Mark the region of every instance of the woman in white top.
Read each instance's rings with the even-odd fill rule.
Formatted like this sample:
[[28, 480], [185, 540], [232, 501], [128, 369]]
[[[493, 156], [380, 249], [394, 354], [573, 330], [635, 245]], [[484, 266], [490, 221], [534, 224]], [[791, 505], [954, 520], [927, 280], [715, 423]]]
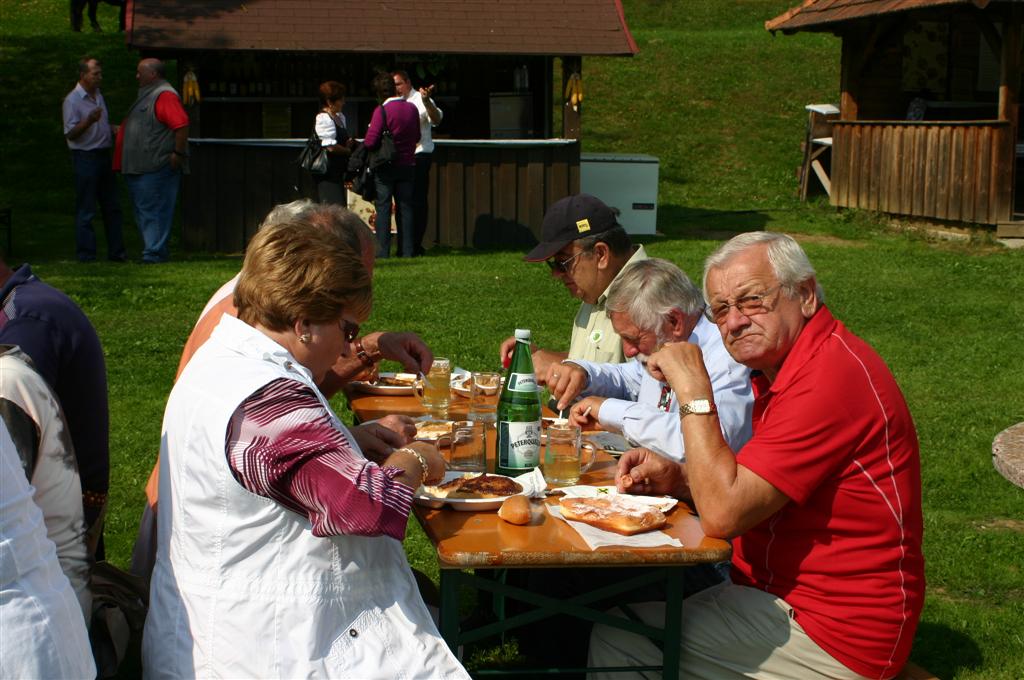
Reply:
[[348, 133], [346, 120], [342, 110], [345, 102], [346, 90], [344, 85], [335, 81], [326, 81], [319, 86], [319, 94], [321, 109], [315, 118], [315, 132], [320, 137], [322, 145], [328, 150], [328, 173], [316, 176], [319, 201], [323, 203], [337, 204], [347, 208], [347, 193], [343, 183], [347, 162], [355, 143]]
[[419, 593], [402, 545], [416, 487], [443, 478], [444, 460], [435, 448], [420, 442], [369, 459], [316, 386], [339, 358], [351, 356], [359, 324], [371, 314], [371, 279], [359, 251], [338, 232], [298, 217], [262, 227], [249, 243], [234, 295], [238, 318], [224, 314], [208, 340], [195, 352], [171, 391], [164, 417], [160, 455], [157, 552], [143, 642], [145, 678], [407, 678], [468, 680], [468, 676], [440, 636]]

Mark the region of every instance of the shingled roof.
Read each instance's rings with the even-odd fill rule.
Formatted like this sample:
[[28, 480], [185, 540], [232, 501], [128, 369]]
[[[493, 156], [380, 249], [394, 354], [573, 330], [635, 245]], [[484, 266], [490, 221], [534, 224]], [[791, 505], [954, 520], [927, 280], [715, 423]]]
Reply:
[[127, 35], [128, 46], [153, 50], [211, 49], [407, 53], [423, 53], [541, 55], [633, 55], [638, 49], [629, 31], [620, 0], [362, 0], [355, 2], [330, 0], [129, 0]]
[[766, 30], [773, 31], [793, 32], [800, 30], [820, 31], [833, 29], [835, 24], [878, 15], [952, 5], [973, 5], [984, 10], [991, 0], [806, 0], [799, 6], [792, 8], [779, 16], [765, 22]]

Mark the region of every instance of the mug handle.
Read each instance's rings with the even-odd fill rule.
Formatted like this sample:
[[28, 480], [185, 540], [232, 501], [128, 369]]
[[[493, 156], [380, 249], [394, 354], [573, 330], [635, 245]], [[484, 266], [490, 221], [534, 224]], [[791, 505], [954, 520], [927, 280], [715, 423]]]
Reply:
[[[582, 439], [580, 447], [581, 452], [580, 459], [581, 457], [580, 472], [582, 474], [587, 472], [596, 460], [596, 453], [598, 449], [597, 445], [591, 441], [586, 439]], [[590, 453], [589, 460], [585, 465], [582, 460], [583, 456], [583, 452], [589, 448]]]

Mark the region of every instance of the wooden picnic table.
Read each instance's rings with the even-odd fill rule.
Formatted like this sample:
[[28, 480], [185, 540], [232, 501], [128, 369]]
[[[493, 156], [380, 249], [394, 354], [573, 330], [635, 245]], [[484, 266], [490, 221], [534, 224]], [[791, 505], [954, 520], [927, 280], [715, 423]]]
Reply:
[[[440, 569], [441, 611], [441, 633], [451, 649], [561, 613], [626, 629], [664, 643], [664, 678], [677, 678], [684, 567], [728, 560], [732, 549], [726, 541], [705, 536], [691, 507], [681, 502], [669, 512], [665, 533], [680, 540], [683, 547], [632, 548], [621, 546], [604, 546], [593, 551], [567, 523], [550, 515], [544, 507], [558, 502], [555, 497], [532, 501], [532, 519], [528, 525], [516, 526], [499, 519], [495, 511], [470, 512], [414, 506], [414, 514], [435, 549]], [[591, 567], [650, 567], [632, 578], [566, 599], [551, 598], [505, 583], [504, 569]], [[613, 596], [621, 598], [652, 583], [663, 583], [666, 594], [666, 618], [661, 629], [609, 614], [587, 605], [604, 601]], [[391, 413], [415, 416], [425, 413], [415, 397], [367, 395], [350, 392], [350, 407], [361, 422]], [[497, 621], [471, 630], [461, 628], [458, 611], [459, 591], [464, 588], [494, 593]], [[581, 479], [580, 484], [613, 485], [617, 460], [599, 449], [596, 462]], [[524, 613], [505, 617], [504, 598], [519, 600], [535, 607]], [[453, 396], [449, 414], [454, 418], [464, 416], [469, 400]], [[493, 471], [495, 436], [493, 428], [488, 435], [488, 467]], [[663, 670], [660, 666], [632, 670]]]

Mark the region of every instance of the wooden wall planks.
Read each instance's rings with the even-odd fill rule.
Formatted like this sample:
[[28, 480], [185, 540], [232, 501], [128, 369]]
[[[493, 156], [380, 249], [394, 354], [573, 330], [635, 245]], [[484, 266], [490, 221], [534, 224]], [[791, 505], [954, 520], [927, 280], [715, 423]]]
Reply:
[[890, 213], [987, 224], [1010, 219], [1015, 151], [1010, 124], [997, 121], [961, 122], [847, 121], [837, 121], [833, 127], [832, 205]]
[[[538, 239], [545, 208], [562, 197], [579, 192], [579, 142], [562, 143], [487, 144], [459, 143], [438, 144], [435, 148], [428, 202], [428, 227], [424, 246], [494, 248], [507, 247], [527, 249]], [[191, 147], [192, 174], [186, 178], [182, 186], [183, 242], [186, 249], [210, 252], [240, 252], [273, 205], [316, 195], [313, 179], [294, 164], [300, 148], [295, 146], [252, 143], [208, 142], [193, 140]]]

